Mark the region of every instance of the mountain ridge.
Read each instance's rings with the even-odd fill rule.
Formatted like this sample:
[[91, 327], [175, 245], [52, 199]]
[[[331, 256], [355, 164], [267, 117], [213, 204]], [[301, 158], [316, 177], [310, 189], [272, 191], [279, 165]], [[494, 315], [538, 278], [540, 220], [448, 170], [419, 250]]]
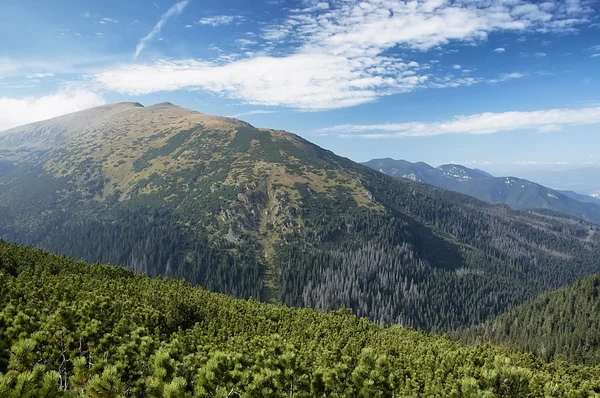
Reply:
[[452, 190], [475, 197], [482, 200], [498, 203], [505, 203], [512, 207], [520, 209], [550, 209], [600, 224], [600, 203], [591, 197], [586, 201], [582, 201], [582, 197], [575, 193], [557, 191], [533, 182], [515, 177], [493, 177], [489, 173], [483, 172], [460, 165], [452, 164], [441, 165], [435, 168], [423, 162], [411, 163], [403, 160], [397, 161], [390, 158], [374, 159], [363, 164], [395, 177], [406, 178], [426, 183], [442, 188]]
[[[38, 148], [22, 139], [17, 147], [0, 146], [0, 164], [10, 164], [8, 172], [0, 175], [0, 237], [91, 261], [117, 264], [151, 276], [182, 278], [207, 289], [245, 298], [252, 297], [299, 307], [312, 307], [323, 310], [350, 307], [356, 314], [384, 323], [398, 323], [433, 331], [447, 331], [484, 321], [544, 292], [600, 270], [596, 261], [600, 245], [594, 238], [596, 226], [561, 215], [515, 210], [419, 183], [396, 179], [323, 149], [292, 133], [268, 129], [258, 129], [243, 121], [200, 113], [170, 105], [139, 107], [131, 105], [108, 120], [102, 110], [83, 111], [87, 116], [64, 129], [46, 131], [38, 124], [39, 134], [30, 137], [34, 145], [42, 133], [64, 137]], [[51, 119], [46, 126], [61, 124]]]

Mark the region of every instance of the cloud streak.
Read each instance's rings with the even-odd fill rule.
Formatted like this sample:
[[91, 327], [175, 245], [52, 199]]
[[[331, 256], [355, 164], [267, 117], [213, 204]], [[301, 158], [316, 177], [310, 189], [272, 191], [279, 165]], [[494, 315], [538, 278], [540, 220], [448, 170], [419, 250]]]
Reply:
[[417, 122], [362, 125], [340, 125], [317, 130], [318, 133], [348, 138], [375, 139], [432, 136], [451, 134], [464, 134], [481, 135], [520, 130], [537, 130], [541, 132], [557, 131], [567, 126], [600, 124], [600, 106], [580, 109], [554, 109], [526, 112], [519, 112], [515, 111], [498, 113], [485, 113], [470, 115], [461, 115], [445, 121], [426, 123]]
[[266, 114], [270, 114], [277, 113], [277, 111], [273, 110], [252, 110], [250, 111], [244, 112], [229, 116], [235, 118], [239, 118], [244, 116], [255, 115]]
[[165, 13], [161, 17], [157, 24], [153, 28], [145, 37], [141, 39], [136, 48], [134, 56], [134, 60], [136, 60], [142, 51], [147, 47], [149, 43], [157, 37], [160, 33], [165, 23], [170, 19], [176, 16], [181, 14], [189, 2], [189, 0], [184, 0], [179, 2], [174, 5]]
[[198, 21], [198, 24], [205, 25], [209, 25], [215, 27], [221, 25], [228, 25], [234, 22], [239, 21], [243, 21], [244, 18], [242, 16], [234, 15], [217, 15], [219, 16], [207, 17], [203, 18]]

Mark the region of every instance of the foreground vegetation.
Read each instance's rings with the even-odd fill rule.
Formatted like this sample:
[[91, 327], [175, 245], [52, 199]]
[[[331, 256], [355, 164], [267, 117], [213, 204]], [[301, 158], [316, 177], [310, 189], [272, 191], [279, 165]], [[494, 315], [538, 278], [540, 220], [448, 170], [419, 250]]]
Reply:
[[122, 396], [179, 397], [191, 396], [212, 397], [325, 397], [363, 397], [422, 396], [459, 397], [502, 396], [506, 397], [593, 396], [600, 392], [600, 368], [571, 365], [565, 362], [544, 363], [530, 355], [516, 354], [489, 345], [466, 346], [447, 339], [400, 327], [385, 327], [357, 318], [344, 309], [326, 314], [306, 309], [302, 310], [236, 299], [195, 288], [183, 282], [152, 279], [118, 267], [86, 263], [0, 242], [0, 397], [63, 396], [118, 397]]

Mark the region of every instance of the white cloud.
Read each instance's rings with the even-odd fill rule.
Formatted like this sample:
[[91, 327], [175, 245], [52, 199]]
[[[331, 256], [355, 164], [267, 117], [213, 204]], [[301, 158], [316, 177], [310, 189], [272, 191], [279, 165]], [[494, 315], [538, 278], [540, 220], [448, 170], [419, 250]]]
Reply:
[[14, 98], [4, 97], [0, 97], [0, 108], [2, 111], [0, 114], [0, 132], [13, 127], [58, 116], [105, 104], [104, 99], [95, 93], [86, 89], [80, 88], [74, 88], [72, 89], [65, 89], [53, 94], [37, 97]]
[[452, 66], [453, 69], [458, 70], [462, 69], [461, 65], [456, 64]]
[[48, 77], [52, 77], [55, 75], [52, 73], [32, 73], [34, 74], [26, 75], [27, 80], [28, 79], [39, 79]]
[[534, 57], [538, 58], [542, 58], [547, 56], [547, 54], [543, 52], [536, 52], [535, 54], [534, 52]]
[[350, 60], [344, 57], [324, 54], [296, 54], [286, 57], [260, 57], [237, 61], [222, 65], [191, 60], [181, 61], [160, 61], [150, 65], [131, 65], [106, 71], [96, 75], [96, 80], [101, 86], [123, 93], [136, 95], [162, 91], [172, 91], [182, 89], [203, 90], [241, 100], [249, 104], [273, 106], [286, 106], [307, 109], [328, 109], [345, 107], [373, 101], [380, 95], [382, 90], [409, 91], [426, 81], [425, 76], [415, 76], [412, 70], [416, 67], [399, 61], [395, 62], [396, 76], [392, 77], [376, 76], [367, 72], [369, 60]]
[[592, 54], [591, 57], [593, 58], [600, 57], [600, 53], [595, 53], [597, 54]]
[[245, 49], [250, 46], [252, 46], [258, 44], [256, 41], [243, 38], [241, 39], [239, 39], [235, 40], [236, 45], [241, 49]]
[[114, 19], [108, 18], [103, 18], [102, 21], [114, 23], [118, 23], [118, 21]]
[[515, 72], [511, 73], [507, 73], [501, 74], [498, 78], [494, 79], [490, 79], [486, 81], [489, 83], [496, 83], [503, 82], [514, 79], [518, 79], [524, 77], [525, 77], [525, 75], [521, 73]]
[[253, 110], [245, 112], [244, 112], [233, 115], [232, 115], [229, 117], [235, 118], [239, 118], [245, 116], [253, 115], [266, 114], [270, 114], [277, 113], [277, 111], [271, 110]]
[[219, 16], [207, 17], [203, 18], [198, 21], [199, 24], [204, 25], [210, 25], [214, 27], [221, 25], [228, 25], [234, 22], [243, 20], [243, 17], [236, 15], [217, 15]]
[[[555, 3], [553, 7], [524, 0], [423, 0], [406, 2], [393, 0], [376, 0], [323, 2], [314, 0], [305, 0], [301, 9], [289, 10], [288, 18], [277, 24], [265, 26], [256, 41], [260, 51], [220, 53], [213, 60], [160, 60], [151, 64], [131, 64], [109, 69], [95, 76], [94, 80], [103, 88], [126, 94], [140, 94], [176, 90], [198, 90], [229, 97], [248, 104], [284, 106], [305, 109], [332, 109], [375, 101], [382, 96], [409, 91], [424, 87], [453, 87], [491, 81], [498, 82], [513, 78], [449, 77], [440, 76], [428, 65], [420, 65], [410, 59], [413, 51], [429, 51], [454, 42], [476, 44], [487, 39], [488, 34], [496, 31], [533, 32], [540, 30], [562, 32], [567, 28], [575, 28], [586, 20], [587, 8]], [[221, 15], [200, 19], [199, 24], [214, 26], [233, 23], [244, 18], [238, 16]], [[152, 33], [139, 44], [136, 54], [156, 35]], [[395, 53], [405, 53], [404, 57], [387, 55], [392, 48]], [[245, 45], [239, 40], [235, 43], [244, 51]]]
[[506, 51], [505, 48], [499, 47], [500, 48], [496, 48], [494, 51], [494, 52], [499, 53], [504, 53]]
[[535, 129], [542, 132], [557, 131], [567, 126], [600, 124], [600, 106], [580, 109], [554, 109], [526, 112], [483, 113], [479, 114], [457, 116], [450, 120], [427, 123], [416, 122], [364, 125], [342, 125], [318, 130], [319, 133], [336, 134], [342, 137], [371, 138], [390, 138], [428, 136], [451, 134], [469, 134], [478, 135], [520, 130], [528, 130]]
[[184, 0], [179, 2], [174, 5], [165, 13], [161, 17], [159, 21], [153, 28], [145, 37], [141, 39], [136, 48], [134, 59], [136, 59], [142, 51], [146, 48], [149, 43], [159, 35], [165, 23], [171, 18], [180, 14], [188, 4], [189, 0]]
[[441, 77], [436, 77], [430, 80], [426, 85], [427, 87], [434, 88], [444, 88], [464, 86], [470, 86], [476, 84], [488, 83], [491, 84], [499, 83], [514, 79], [525, 77], [524, 74], [513, 72], [515, 73], [504, 73], [495, 78], [469, 77], [463, 77], [457, 78], [452, 75]]

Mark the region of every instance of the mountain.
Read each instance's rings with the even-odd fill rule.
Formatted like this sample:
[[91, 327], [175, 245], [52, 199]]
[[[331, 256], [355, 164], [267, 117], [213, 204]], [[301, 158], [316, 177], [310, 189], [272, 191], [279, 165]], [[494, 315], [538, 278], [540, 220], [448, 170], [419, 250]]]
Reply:
[[547, 209], [552, 210], [600, 224], [600, 202], [590, 196], [579, 195], [574, 192], [563, 192], [554, 190], [529, 181], [514, 177], [494, 177], [485, 172], [459, 165], [451, 164], [444, 165], [434, 168], [423, 162], [411, 163], [403, 160], [383, 159], [375, 159], [363, 164], [392, 176], [411, 179], [472, 196], [482, 200], [498, 203], [503, 203], [517, 209]]
[[587, 203], [589, 203], [600, 204], [600, 199], [597, 197], [587, 194], [581, 194], [573, 191], [567, 190], [561, 190], [557, 191], [580, 202]]
[[488, 322], [457, 333], [464, 341], [480, 343], [486, 341], [509, 346], [524, 352], [531, 352], [547, 361], [559, 359], [577, 363], [596, 365], [600, 364], [600, 340], [598, 334], [600, 327], [600, 275], [594, 275], [579, 281], [572, 285], [550, 293], [546, 293]]
[[135, 102], [104, 106], [14, 129], [0, 135], [5, 171], [0, 174], [0, 238], [83, 259], [124, 266], [137, 272], [183, 279], [209, 290], [293, 306], [327, 310], [345, 307], [377, 322], [403, 324], [431, 331], [447, 331], [483, 322], [540, 294], [600, 271], [598, 226], [550, 212], [517, 211], [416, 182], [396, 179], [336, 155], [286, 131], [256, 128], [239, 120], [202, 114], [166, 103], [145, 107]]
[[285, 397], [391, 397], [436, 396], [459, 397], [593, 396], [600, 392], [600, 369], [558, 362], [546, 363], [529, 355], [518, 354], [499, 347], [461, 345], [446, 338], [399, 327], [385, 327], [358, 318], [344, 310], [324, 314], [313, 310], [302, 310], [238, 299], [204, 291], [181, 282], [149, 278], [118, 267], [85, 263], [0, 241], [0, 381], [0, 396], [8, 398], [25, 397]]

